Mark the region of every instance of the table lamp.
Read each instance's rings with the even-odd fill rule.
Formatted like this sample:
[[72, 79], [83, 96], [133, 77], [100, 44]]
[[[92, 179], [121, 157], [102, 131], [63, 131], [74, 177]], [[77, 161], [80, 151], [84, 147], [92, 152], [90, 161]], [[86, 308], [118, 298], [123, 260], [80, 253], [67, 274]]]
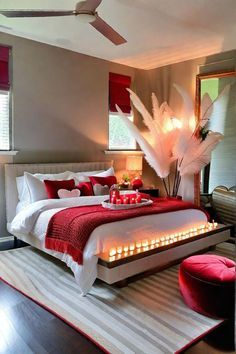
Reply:
[[129, 175], [133, 189], [138, 189], [142, 187], [143, 185], [142, 178], [141, 180], [142, 168], [142, 156], [128, 156], [126, 160], [126, 169], [129, 174]]

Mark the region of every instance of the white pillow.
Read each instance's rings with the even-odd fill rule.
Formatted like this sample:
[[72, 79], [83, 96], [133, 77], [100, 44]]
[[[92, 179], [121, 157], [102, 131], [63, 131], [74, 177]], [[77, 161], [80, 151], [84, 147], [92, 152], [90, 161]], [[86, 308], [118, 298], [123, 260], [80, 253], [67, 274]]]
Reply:
[[28, 194], [26, 198], [31, 203], [35, 202], [39, 200], [48, 199], [45, 186], [43, 181], [47, 179], [48, 180], [66, 180], [70, 178], [70, 173], [71, 172], [67, 171], [62, 173], [56, 174], [37, 174], [33, 175], [27, 172], [24, 173], [25, 186], [25, 190], [26, 188]]
[[114, 168], [112, 167], [105, 171], [103, 170], [99, 171], [95, 171], [79, 172], [75, 173], [71, 172], [71, 178], [74, 178], [76, 184], [82, 182], [88, 182], [90, 181], [88, 177], [91, 176], [95, 176], [104, 177], [113, 176], [115, 175]]
[[16, 177], [16, 182], [18, 194], [18, 197], [19, 201], [23, 201], [22, 202], [26, 200], [27, 198], [27, 191], [25, 187], [25, 183], [24, 176], [18, 176], [20, 177]]

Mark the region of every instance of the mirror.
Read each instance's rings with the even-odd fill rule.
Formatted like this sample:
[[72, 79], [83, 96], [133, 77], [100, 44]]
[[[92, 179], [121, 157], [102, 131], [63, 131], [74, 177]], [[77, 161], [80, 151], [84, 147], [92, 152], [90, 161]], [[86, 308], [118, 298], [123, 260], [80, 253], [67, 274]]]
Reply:
[[230, 85], [228, 93], [223, 95], [217, 102], [214, 106], [213, 112], [210, 119], [202, 133], [208, 129], [222, 133], [224, 136], [223, 140], [222, 140], [212, 153], [211, 162], [199, 174], [195, 176], [194, 191], [195, 199], [195, 203], [200, 204], [200, 196], [211, 194], [215, 187], [220, 186], [220, 185], [229, 188], [236, 185], [236, 71], [231, 71], [229, 72], [222, 72], [207, 74], [201, 74], [197, 75], [196, 84], [196, 115], [199, 120], [201, 109], [201, 104], [204, 94], [208, 93], [213, 102], [227, 85]]

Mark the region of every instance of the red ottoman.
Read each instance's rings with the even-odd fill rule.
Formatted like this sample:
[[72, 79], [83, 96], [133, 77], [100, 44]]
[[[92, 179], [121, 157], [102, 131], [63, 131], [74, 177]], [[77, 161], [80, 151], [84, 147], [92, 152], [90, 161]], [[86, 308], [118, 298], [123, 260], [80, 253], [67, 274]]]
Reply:
[[196, 255], [186, 259], [181, 263], [179, 271], [179, 284], [181, 293], [187, 305], [194, 310], [205, 315], [216, 318], [228, 318], [233, 315], [234, 311], [235, 276], [235, 263], [231, 260], [224, 257], [213, 255]]

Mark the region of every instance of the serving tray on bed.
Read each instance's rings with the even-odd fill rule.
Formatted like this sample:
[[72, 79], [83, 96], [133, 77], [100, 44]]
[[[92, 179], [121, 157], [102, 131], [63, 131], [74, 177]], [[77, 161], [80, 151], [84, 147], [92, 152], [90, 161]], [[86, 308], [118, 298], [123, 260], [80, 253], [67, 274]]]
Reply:
[[150, 205], [154, 202], [152, 200], [144, 199], [143, 200], [142, 198], [141, 203], [129, 204], [117, 204], [109, 203], [109, 201], [107, 200], [103, 202], [102, 203], [102, 207], [114, 210], [130, 209], [145, 206]]

